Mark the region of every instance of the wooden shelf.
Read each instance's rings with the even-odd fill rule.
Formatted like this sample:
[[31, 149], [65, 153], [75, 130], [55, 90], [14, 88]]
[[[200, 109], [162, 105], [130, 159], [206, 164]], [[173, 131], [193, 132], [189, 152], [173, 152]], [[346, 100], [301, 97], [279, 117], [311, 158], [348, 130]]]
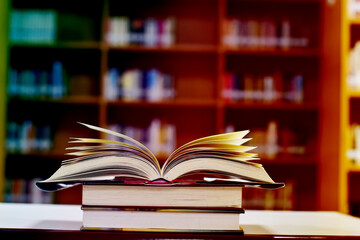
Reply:
[[47, 43], [43, 43], [39, 42], [39, 43], [34, 42], [34, 43], [29, 42], [19, 43], [10, 43], [10, 47], [29, 48], [34, 48], [32, 47], [41, 48], [45, 48], [72, 49], [91, 49], [100, 50], [102, 45], [100, 42], [92, 41], [77, 41], [75, 42], [61, 42]]
[[[320, 27], [324, 25], [322, 0], [198, 0], [156, 1], [150, 4], [145, 1], [128, 1], [106, 0], [90, 6], [89, 11], [83, 12], [83, 5], [75, 3], [70, 6], [60, 0], [50, 3], [39, 1], [23, 1], [8, 0], [9, 8], [28, 9], [46, 8], [53, 9], [59, 18], [63, 17], [66, 21], [59, 22], [57, 27], [58, 35], [53, 43], [12, 43], [4, 42], [9, 54], [6, 71], [15, 70], [20, 74], [27, 70], [36, 75], [38, 69], [51, 75], [55, 62], [61, 63], [68, 95], [85, 94], [85, 96], [70, 96], [59, 99], [31, 99], [7, 97], [8, 107], [3, 115], [9, 117], [5, 121], [19, 123], [29, 120], [35, 123], [50, 124], [54, 133], [53, 145], [57, 152], [66, 147], [69, 136], [97, 137], [96, 133], [77, 128], [76, 121], [84, 122], [105, 127], [111, 124], [118, 124], [122, 126], [133, 126], [145, 130], [156, 117], [162, 122], [176, 126], [176, 142], [178, 146], [196, 138], [223, 132], [226, 127], [232, 124], [239, 128], [262, 128], [272, 121], [277, 121], [279, 130], [288, 127], [290, 133], [305, 139], [298, 139], [304, 144], [313, 142], [317, 146], [331, 138], [319, 136], [327, 130], [319, 119], [327, 119], [327, 112], [323, 111], [323, 103], [317, 96], [322, 95], [322, 86], [327, 84], [322, 75], [324, 53], [322, 32]], [[242, 18], [245, 12], [244, 20], [253, 19], [258, 22], [265, 20], [276, 21], [276, 26], [284, 19], [289, 19], [292, 33], [309, 40], [307, 48], [229, 48], [222, 44], [225, 21], [232, 18]], [[105, 87], [109, 69], [118, 69], [119, 73], [131, 69], [138, 69], [142, 74], [153, 68], [174, 78], [175, 99], [156, 102], [149, 102], [144, 100], [129, 102], [120, 99], [114, 101], [106, 99]], [[306, 102], [299, 104], [287, 102], [262, 103], [228, 102], [222, 98], [225, 83], [224, 76], [228, 73], [236, 75], [250, 74], [255, 76], [251, 89], [261, 89], [257, 77], [269, 74], [274, 77], [274, 85], [278, 72], [283, 78], [279, 87], [284, 93], [289, 90], [294, 76], [301, 76], [303, 83], [297, 90], [303, 94]], [[170, 17], [175, 19], [175, 43], [167, 47], [150, 47], [132, 44], [124, 46], [109, 45], [107, 40], [112, 36], [108, 31], [109, 21], [118, 16], [123, 16], [129, 19], [139, 18], [143, 20], [150, 18], [162, 20]], [[274, 160], [264, 158], [259, 162], [276, 168], [317, 167], [320, 153], [316, 152], [309, 155], [293, 156], [277, 156]], [[21, 158], [59, 159], [67, 156], [55, 153], [32, 153], [27, 156], [20, 154]], [[312, 190], [316, 184], [316, 172], [312, 176], [300, 190], [299, 195], [306, 191], [308, 182]], [[255, 114], [254, 119], [242, 119], [242, 110], [253, 110]], [[313, 203], [317, 202], [317, 194], [313, 194], [305, 200]], [[306, 121], [298, 120], [298, 115], [305, 115]], [[17, 156], [10, 154], [3, 154], [14, 160]], [[0, 164], [5, 166], [7, 159], [0, 160]], [[306, 25], [305, 30], [298, 25]], [[80, 22], [71, 21], [74, 17]], [[4, 87], [4, 96], [8, 95]], [[160, 162], [165, 159], [161, 155]]]
[[318, 105], [314, 103], [304, 103], [300, 104], [290, 103], [227, 103], [226, 102], [225, 107], [231, 109], [256, 109], [271, 110], [298, 111], [317, 111], [318, 109]]
[[264, 165], [268, 165], [285, 166], [283, 167], [290, 166], [311, 166], [316, 167], [316, 159], [313, 157], [306, 155], [290, 155], [286, 156], [278, 156], [273, 159], [268, 159], [265, 157], [260, 157], [261, 160], [258, 162]]
[[351, 173], [360, 173], [360, 166], [355, 164], [350, 164], [348, 168], [348, 172]]
[[200, 107], [211, 108], [216, 106], [216, 101], [214, 100], [197, 100], [191, 99], [187, 100], [183, 99], [184, 100], [172, 100], [155, 102], [141, 101], [137, 101], [129, 102], [121, 100], [115, 101], [106, 101], [109, 106], [117, 106], [136, 107], [186, 107], [193, 108]]
[[114, 51], [135, 52], [146, 53], [153, 53], [151, 52], [160, 53], [210, 53], [214, 54], [217, 53], [217, 46], [215, 45], [190, 44], [189, 44], [177, 44], [167, 47], [158, 47], [136, 46], [137, 45], [130, 46], [114, 46], [104, 45], [103, 49], [106, 49]]
[[348, 93], [347, 93], [350, 98], [360, 98], [360, 89], [351, 89], [353, 90], [348, 90]]
[[351, 25], [360, 25], [360, 18], [356, 18], [350, 17], [348, 19], [348, 24]]
[[97, 105], [101, 102], [99, 97], [91, 96], [70, 96], [65, 98], [57, 99], [45, 99], [25, 98], [9, 98], [9, 101], [24, 104], [32, 104], [36, 103], [49, 104], [65, 104], [86, 105]]
[[265, 56], [278, 56], [299, 57], [319, 57], [320, 53], [319, 49], [299, 48], [294, 48], [284, 49], [278, 48], [270, 49], [252, 48], [254, 49], [248, 48], [225, 48], [224, 46], [223, 51], [228, 54], [243, 55]]

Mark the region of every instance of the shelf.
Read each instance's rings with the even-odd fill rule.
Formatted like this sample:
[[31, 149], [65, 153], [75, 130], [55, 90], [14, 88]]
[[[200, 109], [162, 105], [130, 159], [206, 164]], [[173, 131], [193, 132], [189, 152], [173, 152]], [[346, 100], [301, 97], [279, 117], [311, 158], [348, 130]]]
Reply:
[[[170, 2], [162, 0], [151, 3], [144, 1], [121, 2], [113, 0], [101, 1], [94, 5], [85, 14], [81, 4], [58, 1], [44, 7], [43, 1], [21, 1], [9, 0], [9, 8], [24, 10], [45, 9], [49, 6], [57, 14], [56, 36], [51, 43], [31, 42], [3, 42], [9, 53], [6, 69], [8, 75], [13, 68], [13, 74], [20, 74], [28, 70], [35, 74], [38, 69], [51, 74], [55, 60], [62, 64], [63, 77], [68, 95], [60, 99], [51, 99], [52, 94], [45, 94], [47, 97], [23, 98], [26, 94], [13, 93], [11, 98], [3, 87], [6, 104], [4, 125], [10, 121], [20, 125], [25, 121], [51, 126], [52, 148], [49, 152], [22, 154], [5, 152], [6, 158], [0, 164], [4, 166], [11, 163], [15, 170], [21, 161], [28, 163], [21, 173], [7, 169], [4, 173], [19, 177], [24, 172], [36, 172], [39, 176], [50, 175], [53, 169], [45, 169], [44, 164], [48, 164], [55, 169], [62, 159], [71, 158], [64, 154], [70, 137], [76, 136], [94, 138], [106, 136], [77, 126], [76, 121], [104, 127], [111, 124], [146, 129], [154, 119], [176, 126], [176, 145], [179, 146], [195, 139], [223, 132], [229, 123], [234, 124], [235, 130], [263, 128], [267, 123], [274, 121], [278, 123], [279, 145], [282, 141], [299, 142], [306, 146], [313, 142], [317, 145], [324, 140], [319, 133], [326, 132], [316, 116], [323, 116], [321, 96], [323, 92], [322, 65], [322, 47], [323, 32], [319, 30], [322, 25], [322, 0], [191, 0]], [[303, 75], [303, 93], [306, 103], [276, 102], [271, 103], [257, 102], [229, 102], [222, 97], [225, 86], [224, 76], [229, 73], [239, 75], [250, 74], [256, 78], [271, 74], [280, 74], [284, 79], [278, 89], [284, 93], [289, 90], [288, 84], [296, 74]], [[113, 67], [121, 72], [131, 69], [138, 69], [143, 72], [153, 68], [174, 78], [175, 99], [156, 102], [141, 100], [128, 102], [122, 99], [110, 100], [106, 98], [104, 91], [109, 79], [105, 77]], [[306, 48], [273, 48], [257, 47], [251, 48], [241, 47], [231, 48], [222, 44], [225, 32], [223, 23], [234, 17], [246, 20], [253, 19], [257, 22], [268, 21], [279, 23], [285, 19], [289, 24], [293, 38], [302, 37], [310, 40]], [[107, 40], [114, 26], [108, 24], [111, 18], [124, 16], [131, 20], [138, 18], [143, 20], [150, 18], [162, 21], [168, 17], [175, 18], [175, 44], [168, 46], [150, 46], [131, 44], [124, 46], [112, 45]], [[260, 156], [260, 163], [275, 169], [298, 171], [297, 168], [316, 169], [320, 150], [309, 149], [304, 155], [290, 155], [286, 150], [272, 159]], [[292, 176], [295, 182], [304, 185], [297, 194], [306, 196], [303, 210], [308, 210], [306, 202], [317, 203], [316, 194], [306, 195], [309, 187], [320, 185], [313, 179], [303, 182], [303, 175]], [[260, 86], [265, 81], [253, 81], [251, 89], [266, 89]], [[242, 110], [255, 113], [253, 119], [243, 118]], [[290, 134], [285, 137], [279, 133], [284, 128], [289, 128]], [[26, 81], [19, 77], [19, 84], [27, 85]], [[159, 162], [165, 162], [165, 156], [159, 156]], [[144, 85], [151, 85], [147, 82], [141, 86], [141, 90], [146, 89]], [[112, 86], [118, 86], [115, 76]], [[74, 200], [75, 196], [64, 193]], [[121, 86], [125, 88], [125, 79]]]
[[229, 48], [225, 47], [222, 49], [225, 53], [229, 54], [244, 55], [265, 56], [287, 56], [292, 57], [290, 56], [299, 57], [319, 57], [320, 53], [319, 49], [301, 48], [292, 48], [286, 49], [276, 48], [272, 49], [250, 48]]
[[316, 160], [314, 157], [310, 157], [307, 155], [288, 155], [284, 156], [278, 155], [280, 156], [277, 156], [273, 159], [269, 159], [265, 157], [260, 156], [260, 160], [255, 162], [266, 165], [288, 166], [316, 166]]
[[351, 98], [360, 98], [360, 89], [358, 89], [350, 90], [349, 88], [348, 92], [348, 96]]
[[34, 159], [43, 160], [45, 159], [50, 160], [61, 160], [69, 158], [69, 156], [65, 155], [64, 154], [64, 153], [49, 151], [51, 152], [39, 152], [21, 153], [7, 153], [7, 157], [13, 159], [25, 159], [29, 160], [34, 161]]
[[104, 45], [103, 48], [106, 49], [116, 51], [137, 52], [147, 52], [152, 53], [150, 52], [163, 53], [217, 53], [217, 46], [213, 45], [188, 44], [177, 44], [172, 46], [166, 47], [158, 47], [138, 46], [134, 45], [126, 46], [114, 46]]
[[360, 173], [360, 166], [355, 164], [349, 164], [348, 171], [350, 173]]
[[351, 25], [360, 25], [360, 18], [353, 17], [349, 17], [348, 20], [348, 24]]
[[34, 42], [14, 43], [10, 43], [10, 47], [33, 48], [34, 47], [40, 48], [44, 48], [67, 49], [91, 49], [100, 50], [101, 48], [101, 44], [100, 42], [92, 41], [82, 41], [80, 42], [61, 42], [47, 43], [37, 42], [39, 43]]
[[93, 96], [69, 96], [71, 97], [67, 97], [60, 99], [46, 99], [18, 98], [9, 98], [9, 101], [14, 102], [27, 104], [25, 103], [31, 103], [58, 104], [67, 104], [86, 105], [97, 105], [101, 102], [100, 101], [99, 97]]
[[108, 105], [112, 106], [129, 107], [181, 107], [196, 107], [202, 107], [211, 108], [216, 106], [216, 101], [214, 100], [205, 100], [183, 99], [181, 100], [165, 101], [157, 102], [139, 101], [127, 102], [122, 100], [114, 101], [107, 101]]
[[288, 111], [286, 110], [293, 111], [291, 110], [298, 111], [315, 111], [319, 110], [317, 104], [313, 103], [304, 103], [300, 104], [290, 103], [242, 103], [238, 102], [240, 103], [227, 103], [226, 102], [225, 107], [231, 109], [253, 109], [274, 110], [283, 110]]

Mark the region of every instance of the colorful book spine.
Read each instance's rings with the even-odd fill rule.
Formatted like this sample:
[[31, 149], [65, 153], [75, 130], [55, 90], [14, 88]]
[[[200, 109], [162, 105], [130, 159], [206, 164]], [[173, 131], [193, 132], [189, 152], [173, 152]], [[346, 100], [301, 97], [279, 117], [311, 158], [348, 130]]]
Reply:
[[285, 181], [285, 187], [276, 191], [267, 190], [263, 189], [249, 188], [244, 188], [243, 193], [243, 204], [244, 208], [248, 209], [271, 210], [294, 210], [296, 206], [295, 198], [295, 184], [292, 180]]
[[104, 77], [105, 78], [104, 97], [108, 100], [115, 100], [120, 99], [124, 101], [129, 102], [144, 100], [150, 102], [157, 102], [174, 99], [175, 95], [175, 85], [174, 78], [170, 75], [162, 72], [157, 69], [150, 69], [146, 71], [138, 69], [130, 69], [123, 71], [121, 71], [115, 68], [111, 68]]
[[53, 10], [22, 10], [16, 9], [11, 11], [10, 20], [10, 26], [9, 33], [10, 41], [14, 43], [54, 43], [56, 39], [57, 25], [57, 12]]
[[360, 2], [357, 0], [349, 0], [348, 3], [348, 7], [347, 9], [349, 16], [355, 18], [360, 17]]
[[13, 68], [10, 71], [8, 83], [7, 90], [9, 97], [21, 98], [28, 99], [61, 99], [67, 95], [67, 79], [65, 70], [61, 61], [55, 61], [52, 65], [51, 70], [39, 69], [29, 69], [21, 70]]
[[351, 144], [351, 149], [348, 150], [347, 155], [350, 160], [351, 161], [357, 165], [360, 165], [360, 124], [356, 123], [353, 123], [350, 130]]
[[229, 18], [225, 20], [223, 24], [224, 28], [223, 39], [223, 44], [229, 47], [252, 48], [259, 48], [270, 49], [279, 48], [286, 49], [296, 47], [309, 47], [309, 39], [305, 36], [296, 37], [291, 35], [292, 24], [289, 20], [285, 18], [279, 21], [271, 20], [262, 20], [254, 18], [244, 19]]
[[8, 153], [20, 153], [25, 154], [33, 152], [50, 152], [52, 145], [51, 127], [48, 125], [35, 125], [30, 119], [21, 123], [13, 122], [7, 122], [7, 134], [6, 145]]
[[[308, 149], [310, 138], [307, 134], [303, 132], [300, 137], [296, 130], [287, 127], [279, 126], [278, 122], [274, 120], [267, 122], [266, 126], [262, 127], [258, 127], [253, 129], [250, 134], [252, 139], [251, 145], [257, 146], [256, 151], [260, 157], [265, 158], [269, 160], [274, 160], [281, 156], [285, 158], [289, 156], [293, 156], [294, 157], [298, 156], [311, 155], [311, 149]], [[228, 124], [226, 127], [226, 131], [229, 132], [235, 131], [235, 128], [233, 124]]]
[[53, 193], [41, 191], [36, 187], [35, 183], [41, 179], [36, 178], [34, 179], [21, 179], [15, 178], [17, 179], [5, 179], [5, 189], [4, 200], [5, 202], [20, 203], [54, 203]]
[[167, 47], [175, 44], [175, 28], [176, 22], [174, 18], [170, 17], [163, 19], [157, 19], [152, 17], [144, 19], [142, 18], [135, 18], [131, 19], [125, 16], [116, 16], [108, 18], [107, 31], [105, 35], [105, 39], [109, 45], [116, 46], [141, 45], [141, 46], [156, 47], [156, 46], [163, 47]]
[[230, 73], [226, 73], [223, 78], [224, 83], [223, 98], [227, 101], [237, 101], [249, 103], [256, 102], [268, 103], [281, 102], [288, 102], [300, 104], [304, 102], [304, 84], [303, 75], [299, 74], [293, 75], [290, 78], [286, 77], [279, 73], [272, 74], [256, 75], [249, 73], [241, 75], [237, 75]]
[[347, 81], [350, 88], [360, 88], [360, 42], [357, 42], [354, 47], [354, 48], [350, 50], [349, 57], [349, 64], [348, 77]]

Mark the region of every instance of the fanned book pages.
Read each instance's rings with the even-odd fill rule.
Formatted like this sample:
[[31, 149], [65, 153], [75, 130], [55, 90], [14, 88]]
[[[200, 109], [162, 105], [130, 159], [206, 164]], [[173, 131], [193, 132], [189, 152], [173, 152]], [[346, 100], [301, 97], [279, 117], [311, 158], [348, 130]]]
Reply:
[[[132, 178], [145, 180], [149, 184], [161, 181], [168, 183], [172, 183], [178, 179], [188, 175], [191, 180], [191, 174], [200, 173], [208, 176], [203, 178], [203, 183], [211, 183], [253, 185], [271, 188], [283, 187], [283, 183], [275, 183], [260, 164], [253, 161], [258, 159], [256, 153], [248, 153], [255, 147], [241, 146], [251, 139], [243, 137], [250, 131], [242, 131], [215, 135], [198, 139], [185, 144], [174, 151], [161, 167], [156, 157], [148, 148], [139, 142], [125, 135], [99, 127], [81, 123], [85, 127], [118, 137], [119, 141], [103, 139], [75, 138], [69, 143], [81, 145], [66, 148], [74, 152], [68, 153], [76, 157], [63, 161], [59, 169], [48, 179], [36, 183], [40, 189], [50, 191], [59, 190], [76, 184], [106, 181], [124, 178]], [[213, 178], [214, 174], [218, 174], [222, 178]]]

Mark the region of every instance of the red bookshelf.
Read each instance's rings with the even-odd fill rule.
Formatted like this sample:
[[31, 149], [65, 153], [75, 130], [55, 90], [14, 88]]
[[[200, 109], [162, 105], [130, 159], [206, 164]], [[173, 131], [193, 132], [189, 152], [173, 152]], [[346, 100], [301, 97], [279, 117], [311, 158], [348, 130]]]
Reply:
[[[295, 182], [294, 198], [301, 196], [303, 203], [292, 206], [296, 210], [312, 210], [317, 208], [317, 173], [316, 168], [320, 152], [316, 148], [322, 140], [318, 132], [323, 131], [319, 118], [323, 110], [319, 97], [322, 92], [322, 38], [320, 28], [323, 24], [321, 1], [317, 0], [176, 0], [172, 1], [160, 0], [147, 1], [143, 0], [126, 1], [106, 0], [90, 4], [87, 13], [83, 12], [82, 4], [68, 1], [41, 1], [9, 0], [10, 12], [35, 8], [53, 10], [59, 18], [57, 25], [57, 36], [49, 42], [19, 41], [9, 41], [9, 71], [14, 68], [20, 74], [26, 70], [35, 71], [40, 68], [50, 72], [52, 61], [61, 61], [65, 74], [67, 93], [60, 98], [47, 98], [43, 99], [15, 97], [8, 94], [7, 122], [21, 123], [28, 118], [35, 123], [44, 121], [49, 123], [52, 129], [53, 147], [47, 154], [50, 162], [63, 153], [69, 137], [93, 136], [75, 123], [79, 121], [104, 127], [115, 124], [145, 129], [155, 117], [163, 123], [176, 126], [176, 145], [178, 146], [196, 138], [223, 132], [229, 127], [235, 130], [251, 129], [266, 134], [269, 123], [274, 121], [277, 127], [279, 145], [283, 143], [282, 135], [291, 138], [291, 144], [299, 144], [307, 149], [305, 154], [282, 154], [280, 150], [273, 160], [264, 157], [263, 162], [271, 168], [271, 173], [277, 180]], [[251, 84], [262, 83], [264, 76], [282, 75], [281, 85], [289, 85], [293, 76], [302, 75], [301, 90], [304, 98], [295, 103], [283, 99], [270, 102], [256, 101], [229, 100], [224, 98], [225, 83], [224, 74], [240, 76], [249, 74], [260, 80]], [[106, 91], [108, 84], [106, 77], [111, 69], [117, 70], [121, 76], [127, 71], [136, 69], [147, 75], [150, 68], [173, 77], [175, 93], [172, 98], [152, 101], [140, 96], [130, 101], [123, 96], [108, 97]], [[129, 37], [140, 29], [134, 25], [128, 32], [113, 28], [113, 23], [154, 24], [154, 20], [158, 26], [170, 27], [170, 34], [157, 42], [140, 42]], [[248, 42], [229, 46], [224, 39], [228, 33], [225, 24], [232, 19], [251, 29], [281, 25], [278, 30], [281, 34], [273, 45], [261, 41], [275, 36], [255, 33], [244, 36], [240, 33], [232, 33], [231, 37]], [[56, 203], [79, 203], [82, 199], [69, 197], [76, 189], [56, 195]], [[293, 171], [298, 167], [304, 170], [302, 176], [282, 174], [289, 170]], [[235, 85], [234, 90], [254, 91], [265, 91], [263, 87], [241, 89]], [[17, 161], [9, 154], [2, 164], [7, 165], [7, 161]], [[19, 108], [38, 109], [18, 114]], [[292, 43], [290, 38], [303, 40], [306, 44]], [[13, 169], [7, 167], [5, 177], [12, 173]], [[304, 175], [310, 176], [308, 181], [302, 182]], [[284, 87], [282, 94], [289, 92]], [[120, 38], [129, 35], [128, 40]], [[117, 31], [123, 31], [120, 36]]]

